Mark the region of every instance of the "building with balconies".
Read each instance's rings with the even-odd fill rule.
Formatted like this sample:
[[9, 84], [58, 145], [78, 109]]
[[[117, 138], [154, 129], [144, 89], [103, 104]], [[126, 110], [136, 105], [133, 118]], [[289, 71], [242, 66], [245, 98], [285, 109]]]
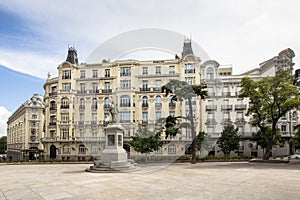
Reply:
[[31, 99], [27, 101], [18, 108], [9, 118], [7, 122], [7, 156], [9, 160], [33, 160], [39, 158], [43, 156], [43, 147], [41, 141], [44, 135], [44, 104], [42, 95], [35, 94]]
[[[159, 120], [170, 115], [185, 116], [188, 114], [188, 105], [183, 102], [174, 102], [170, 96], [166, 97], [161, 91], [161, 86], [165, 85], [172, 79], [184, 81], [190, 84], [200, 84], [200, 58], [194, 56], [191, 47], [191, 41], [187, 39], [184, 42], [183, 57], [169, 60], [152, 60], [148, 61], [128, 60], [119, 60], [112, 62], [107, 61], [96, 64], [78, 64], [77, 51], [73, 48], [69, 49], [66, 61], [62, 63], [58, 66], [58, 77], [53, 78], [49, 75], [44, 85], [45, 95], [44, 94], [45, 108], [45, 136], [42, 141], [45, 151], [46, 158], [57, 159], [88, 159], [92, 156], [98, 155], [103, 149], [105, 142], [104, 130], [110, 119], [110, 107], [112, 102], [118, 107], [118, 114], [117, 119], [125, 129], [124, 134], [124, 142], [128, 142], [140, 126], [146, 126], [153, 131], [156, 128]], [[160, 155], [175, 155], [185, 151], [186, 141], [183, 145], [177, 144], [171, 147], [167, 146], [162, 148], [159, 152]], [[192, 107], [194, 115], [197, 133], [201, 130], [200, 98], [194, 98]], [[189, 128], [183, 128], [177, 137], [191, 142], [191, 134]], [[129, 151], [128, 145], [124, 148]]]
[[[263, 153], [263, 150], [253, 142], [251, 141], [252, 133], [258, 131], [257, 127], [251, 125], [251, 116], [246, 116], [249, 101], [247, 98], [243, 99], [239, 98], [239, 92], [241, 88], [241, 82], [242, 78], [247, 76], [255, 80], [261, 79], [262, 77], [275, 76], [276, 70], [281, 69], [288, 70], [292, 72], [294, 64], [292, 60], [295, 55], [291, 49], [285, 49], [276, 56], [260, 64], [259, 67], [237, 75], [232, 75], [232, 67], [225, 66], [221, 66], [215, 61], [212, 60], [204, 62], [201, 67], [202, 83], [207, 84], [208, 96], [202, 103], [203, 110], [202, 115], [202, 120], [204, 123], [201, 128], [216, 140], [224, 128], [224, 126], [231, 124], [237, 127], [242, 140], [239, 153], [262, 157]], [[291, 151], [290, 138], [295, 135], [294, 128], [298, 120], [297, 111], [291, 111], [278, 122], [278, 127], [281, 131], [283, 142], [281, 146], [272, 149], [273, 156], [289, 155]], [[213, 154], [217, 154], [221, 153], [220, 149], [216, 146], [211, 153]]]

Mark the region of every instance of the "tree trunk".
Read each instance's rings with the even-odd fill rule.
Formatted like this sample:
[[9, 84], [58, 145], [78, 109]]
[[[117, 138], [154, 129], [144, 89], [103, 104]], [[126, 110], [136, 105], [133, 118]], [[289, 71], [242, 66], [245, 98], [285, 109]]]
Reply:
[[192, 141], [192, 153], [191, 164], [196, 164], [196, 136], [194, 123], [193, 114], [192, 103], [190, 97], [188, 100], [189, 108], [189, 112], [190, 110], [189, 115], [190, 115], [189, 118], [191, 125]]
[[263, 157], [263, 160], [269, 160], [271, 150], [272, 150], [273, 145], [276, 138], [276, 124], [278, 124], [273, 122], [272, 127], [272, 137], [269, 141], [268, 139], [268, 144], [266, 148], [266, 151]]

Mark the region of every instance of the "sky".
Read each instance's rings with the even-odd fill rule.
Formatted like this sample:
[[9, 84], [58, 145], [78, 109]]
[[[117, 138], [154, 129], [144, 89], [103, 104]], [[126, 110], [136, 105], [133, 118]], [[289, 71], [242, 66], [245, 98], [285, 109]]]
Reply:
[[[24, 92], [11, 92], [0, 97], [0, 136], [6, 133], [2, 125], [6, 123], [8, 116], [35, 93], [43, 92], [41, 80], [45, 80], [49, 71], [55, 77], [57, 72], [57, 65], [66, 59], [67, 50], [69, 45], [75, 45], [79, 55], [79, 62], [85, 62], [89, 55], [100, 45], [111, 38], [125, 32], [145, 28], [153, 28], [170, 30], [187, 36], [204, 49], [211, 59], [215, 60], [222, 65], [232, 65], [234, 73], [239, 73], [255, 67], [260, 63], [275, 56], [283, 49], [290, 48], [296, 53], [294, 60], [296, 69], [299, 62], [300, 42], [298, 38], [300, 34], [300, 2], [296, 0], [281, 1], [277, 0], [187, 0], [183, 1], [179, 0], [117, 0], [91, 0], [87, 1], [81, 0], [42, 0], [38, 1], [32, 0], [0, 0], [0, 64], [15, 71], [1, 70], [2, 76], [6, 78], [6, 73], [19, 72], [32, 75], [26, 78], [16, 75], [13, 83], [6, 85], [6, 79], [1, 79], [1, 91], [8, 87], [30, 84], [31, 87], [24, 88]], [[20, 102], [12, 101], [20, 99]]]

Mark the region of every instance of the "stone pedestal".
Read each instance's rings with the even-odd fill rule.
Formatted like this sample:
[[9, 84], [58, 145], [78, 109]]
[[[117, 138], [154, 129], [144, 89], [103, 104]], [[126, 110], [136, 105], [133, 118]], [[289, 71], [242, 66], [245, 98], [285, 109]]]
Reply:
[[119, 124], [110, 124], [105, 128], [106, 138], [106, 143], [105, 148], [102, 152], [101, 156], [101, 160], [96, 161], [94, 162], [94, 166], [89, 167], [91, 168], [86, 169], [86, 171], [91, 172], [96, 172], [100, 173], [107, 172], [130, 172], [139, 169], [136, 165], [132, 160], [127, 159], [127, 154], [125, 150], [123, 148], [123, 132], [124, 128]]

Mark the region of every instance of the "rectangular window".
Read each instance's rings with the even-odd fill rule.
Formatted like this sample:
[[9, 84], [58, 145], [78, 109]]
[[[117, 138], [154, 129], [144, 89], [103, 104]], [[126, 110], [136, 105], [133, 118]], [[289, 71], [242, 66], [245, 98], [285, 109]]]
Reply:
[[63, 70], [62, 79], [71, 79], [71, 70]]
[[175, 66], [169, 66], [169, 74], [175, 74]]
[[194, 78], [192, 77], [186, 77], [185, 80], [189, 85], [193, 85], [194, 83]]
[[142, 83], [142, 91], [148, 91], [148, 81], [147, 80], [143, 80]]
[[98, 70], [93, 70], [93, 73], [92, 78], [98, 78]]
[[147, 122], [148, 120], [148, 112], [142, 112], [142, 120], [143, 122]]
[[161, 74], [161, 68], [162, 67], [158, 66], [156, 68], [156, 74]]
[[62, 114], [61, 117], [61, 122], [64, 123], [69, 123], [69, 115], [67, 114]]
[[62, 83], [63, 90], [66, 91], [70, 91], [71, 89], [71, 83]]
[[92, 113], [92, 124], [97, 124], [97, 113]]
[[287, 126], [285, 125], [281, 125], [281, 129], [282, 135], [286, 135], [287, 133]]
[[64, 138], [68, 138], [69, 136], [69, 129], [61, 129], [61, 136]]
[[86, 93], [85, 84], [86, 83], [80, 83], [80, 92], [81, 94]]
[[156, 120], [159, 120], [161, 117], [161, 112], [160, 111], [156, 111]]
[[85, 70], [81, 70], [80, 73], [80, 78], [82, 79], [86, 78]]
[[143, 67], [142, 69], [142, 73], [143, 75], [147, 75], [148, 73], [148, 67]]
[[120, 76], [131, 76], [131, 71], [129, 67], [122, 67], [121, 69]]
[[169, 115], [174, 116], [175, 116], [175, 111], [171, 111], [170, 110]]
[[156, 80], [155, 83], [156, 87], [155, 85], [155, 91], [161, 91], [161, 80]]
[[185, 67], [185, 71], [186, 75], [188, 73], [195, 73], [194, 65], [190, 64], [186, 64]]
[[50, 130], [50, 137], [53, 138], [55, 137], [55, 130]]
[[125, 111], [127, 112], [120, 112], [120, 122], [130, 122], [130, 111]]
[[105, 90], [110, 90], [110, 82], [105, 82]]
[[105, 69], [105, 77], [110, 77], [110, 69]]
[[121, 80], [120, 83], [120, 88], [123, 89], [130, 89], [131, 87], [131, 80]]
[[92, 83], [93, 93], [98, 93], [98, 84], [96, 83]]
[[79, 115], [80, 119], [79, 118], [80, 122], [84, 122], [85, 118], [83, 113], [80, 113], [80, 117]]

